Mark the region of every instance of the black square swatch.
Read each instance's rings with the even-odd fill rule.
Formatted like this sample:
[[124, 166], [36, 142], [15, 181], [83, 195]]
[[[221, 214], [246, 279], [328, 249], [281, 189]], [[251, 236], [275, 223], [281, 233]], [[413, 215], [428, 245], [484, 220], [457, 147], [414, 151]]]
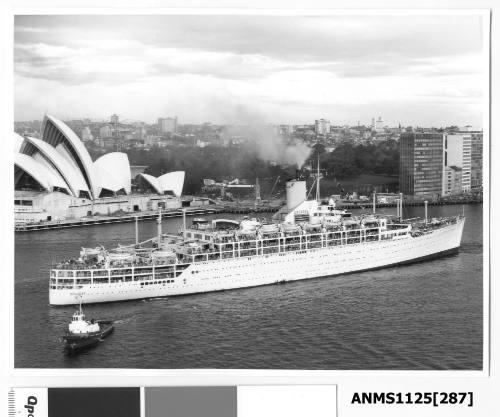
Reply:
[[48, 417], [140, 417], [140, 388], [135, 387], [131, 388], [48, 388]]

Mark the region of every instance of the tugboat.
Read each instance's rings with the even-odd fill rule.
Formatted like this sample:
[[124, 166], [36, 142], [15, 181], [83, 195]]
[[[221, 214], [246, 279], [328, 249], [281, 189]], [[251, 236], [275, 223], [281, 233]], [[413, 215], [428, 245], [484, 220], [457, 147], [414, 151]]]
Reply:
[[86, 320], [80, 303], [79, 310], [74, 313], [72, 317], [72, 321], [69, 324], [67, 333], [62, 337], [65, 342], [65, 347], [70, 353], [97, 344], [112, 333], [114, 329], [113, 322], [109, 320], [100, 320], [96, 321], [93, 319], [89, 321]]

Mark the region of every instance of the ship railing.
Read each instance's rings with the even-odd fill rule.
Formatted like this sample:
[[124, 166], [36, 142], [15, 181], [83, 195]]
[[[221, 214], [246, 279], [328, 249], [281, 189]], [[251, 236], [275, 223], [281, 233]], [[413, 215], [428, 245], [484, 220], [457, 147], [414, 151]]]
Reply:
[[[191, 262], [198, 262], [230, 257], [253, 256], [272, 253], [312, 249], [324, 247], [358, 243], [368, 241], [392, 239], [395, 235], [411, 233], [407, 225], [402, 225], [383, 232], [378, 228], [349, 230], [349, 231], [327, 231], [323, 233], [278, 237], [249, 241], [214, 244], [214, 249], [205, 250], [198, 253], [178, 253], [180, 260], [185, 259]], [[72, 260], [51, 265], [53, 270], [70, 271], [80, 271], [85, 270], [92, 271], [107, 270], [111, 268], [116, 269], [151, 267], [159, 264], [147, 258], [130, 262], [120, 261], [109, 265], [104, 262], [95, 263], [83, 262]], [[438, 227], [438, 225], [430, 225], [429, 228]], [[89, 275], [79, 274], [81, 278]], [[96, 275], [102, 273], [96, 271]], [[73, 276], [78, 275], [73, 272]]]
[[180, 273], [169, 272], [171, 273], [159, 273], [155, 276], [154, 274], [142, 275], [130, 275], [106, 277], [80, 279], [76, 278], [61, 278], [57, 280], [51, 279], [50, 285], [50, 289], [57, 290], [68, 289], [83, 288], [84, 285], [95, 284], [109, 284], [140, 281], [141, 282], [148, 282], [157, 279], [162, 280], [176, 278]]
[[106, 268], [104, 263], [88, 262], [80, 262], [76, 260], [68, 260], [70, 261], [65, 261], [51, 264], [51, 269], [60, 270], [90, 270]]
[[[239, 257], [249, 257], [259, 255], [265, 255], [288, 252], [306, 253], [310, 250], [329, 246], [344, 245], [360, 243], [363, 238], [361, 234], [355, 237], [350, 237], [346, 232], [340, 233], [334, 234], [341, 237], [326, 239], [319, 241], [311, 242], [306, 239], [290, 239], [287, 243], [285, 238], [276, 240], [277, 244], [265, 246], [260, 244], [255, 248], [249, 249], [237, 249], [215, 252], [208, 252], [204, 254], [185, 256], [186, 263], [170, 265], [171, 270], [166, 270], [167, 266], [154, 267], [150, 265], [135, 266], [130, 268], [92, 270], [82, 271], [87, 273], [91, 272], [93, 276], [83, 275], [78, 275], [79, 269], [60, 271], [57, 277], [51, 272], [50, 289], [62, 289], [73, 288], [92, 283], [114, 283], [132, 281], [149, 281], [160, 277], [171, 278], [179, 276], [184, 269], [188, 267], [190, 262], [206, 261], [212, 259], [225, 259]], [[365, 241], [369, 241], [381, 239], [391, 239], [396, 236], [408, 234], [406, 230], [391, 230], [377, 236], [365, 236]]]
[[[50, 282], [50, 289], [59, 289], [80, 288], [84, 285], [93, 284], [101, 284], [118, 283], [134, 281], [146, 281], [154, 279], [171, 278], [179, 276], [183, 270], [187, 268], [190, 264], [177, 264], [173, 265], [164, 265], [157, 267], [144, 267], [113, 269], [109, 269], [90, 271], [69, 270], [57, 271], [51, 271]], [[91, 273], [91, 275], [78, 275], [79, 272]]]
[[127, 268], [134, 267], [149, 266], [153, 265], [153, 260], [148, 258], [131, 261], [112, 261], [108, 263], [104, 261], [91, 263], [89, 262], [69, 261], [57, 263], [52, 263], [51, 268], [53, 270], [72, 270], [76, 271], [81, 270], [98, 270], [116, 268]]
[[[96, 261], [90, 260], [82, 261], [74, 259], [69, 260], [60, 262], [51, 262], [51, 269], [62, 270], [90, 270], [101, 269], [109, 267], [118, 267], [137, 266], [153, 264], [151, 258], [139, 258], [138, 260], [130, 261], [117, 260], [115, 261], [110, 261], [108, 266], [105, 261]], [[142, 254], [136, 254], [140, 256]]]

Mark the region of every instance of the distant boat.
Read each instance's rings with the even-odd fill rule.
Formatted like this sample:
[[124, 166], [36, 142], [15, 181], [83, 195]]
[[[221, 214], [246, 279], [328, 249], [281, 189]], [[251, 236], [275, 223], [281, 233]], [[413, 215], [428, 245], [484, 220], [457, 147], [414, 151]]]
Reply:
[[62, 337], [65, 343], [65, 347], [68, 351], [73, 352], [97, 344], [112, 333], [114, 329], [113, 321], [107, 320], [93, 320], [87, 321], [81, 307], [81, 302], [78, 310], [72, 315], [72, 320], [69, 324], [67, 333]]

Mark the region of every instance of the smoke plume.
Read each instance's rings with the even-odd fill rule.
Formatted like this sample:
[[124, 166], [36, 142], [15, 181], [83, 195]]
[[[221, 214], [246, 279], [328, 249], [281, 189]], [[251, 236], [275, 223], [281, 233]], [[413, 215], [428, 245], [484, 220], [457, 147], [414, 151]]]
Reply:
[[297, 165], [298, 168], [302, 167], [312, 150], [301, 141], [295, 138], [283, 137], [279, 134], [274, 126], [259, 126], [250, 128], [250, 139], [255, 145], [258, 156], [263, 160], [283, 164]]
[[265, 161], [281, 164], [297, 165], [300, 169], [312, 151], [302, 140], [280, 135], [279, 126], [273, 125], [266, 123], [265, 118], [257, 111], [252, 110], [245, 106], [240, 105], [233, 107], [233, 113], [231, 118], [236, 122], [232, 125], [227, 127], [226, 132], [229, 136], [233, 136], [242, 138], [247, 141], [247, 144], [253, 147], [258, 157]]

